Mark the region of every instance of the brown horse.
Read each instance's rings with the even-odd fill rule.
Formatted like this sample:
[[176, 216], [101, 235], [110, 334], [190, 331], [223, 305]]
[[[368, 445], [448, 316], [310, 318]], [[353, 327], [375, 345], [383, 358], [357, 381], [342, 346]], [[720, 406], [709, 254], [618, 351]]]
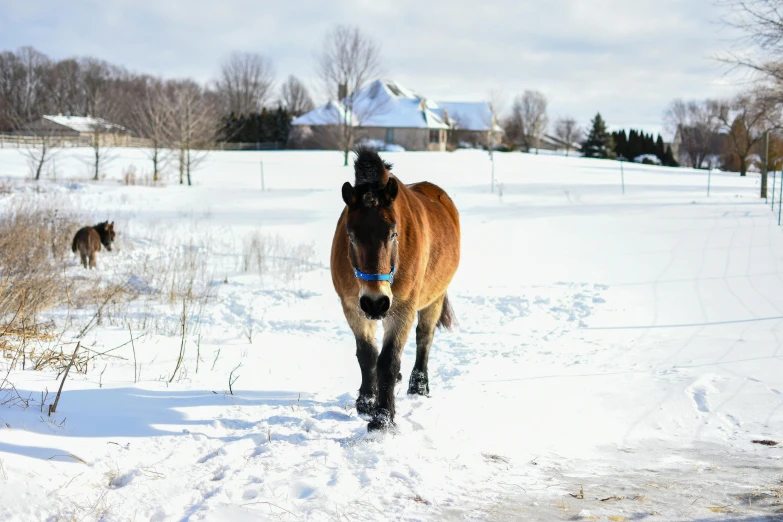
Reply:
[[83, 227], [75, 234], [72, 245], [72, 253], [79, 252], [84, 269], [88, 267], [88, 259], [90, 270], [96, 266], [96, 253], [101, 250], [101, 243], [109, 251], [111, 251], [111, 246], [115, 238], [114, 223], [103, 222], [93, 226]]
[[[417, 355], [409, 383], [408, 394], [428, 395], [429, 391], [427, 362], [436, 326], [450, 328], [454, 317], [445, 292], [458, 267], [460, 252], [460, 227], [457, 209], [445, 191], [431, 183], [423, 182], [406, 186], [389, 173], [392, 167], [371, 150], [358, 149], [355, 164], [355, 187], [347, 181], [342, 188], [342, 196], [346, 206], [338, 221], [331, 252], [331, 275], [347, 321], [355, 336], [362, 381], [355, 407], [359, 413], [373, 415], [367, 430], [385, 429], [393, 426], [395, 413], [394, 387], [399, 378], [402, 352], [408, 335], [418, 315], [416, 333]], [[382, 349], [379, 355], [375, 340], [377, 321], [382, 321], [384, 332]]]

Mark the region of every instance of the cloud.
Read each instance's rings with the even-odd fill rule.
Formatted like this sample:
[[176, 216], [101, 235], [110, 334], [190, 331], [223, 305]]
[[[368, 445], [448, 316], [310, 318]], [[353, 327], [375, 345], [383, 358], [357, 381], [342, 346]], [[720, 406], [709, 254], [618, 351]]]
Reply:
[[711, 0], [590, 0], [552, 0], [545, 2], [510, 0], [461, 3], [446, 0], [381, 2], [364, 0], [330, 2], [308, 1], [279, 2], [180, 0], [114, 0], [69, 2], [66, 9], [56, 1], [22, 2], [0, 0], [0, 49], [31, 45], [55, 58], [90, 54], [136, 71], [172, 77], [192, 76], [206, 82], [215, 76], [220, 60], [233, 50], [259, 51], [273, 58], [280, 80], [292, 73], [315, 85], [314, 56], [326, 31], [334, 23], [357, 24], [382, 44], [388, 75], [435, 99], [485, 99], [491, 90], [501, 88], [508, 98], [527, 89], [539, 89], [549, 97], [551, 115], [571, 114], [585, 123], [599, 110], [612, 127], [635, 126], [657, 131], [661, 126], [661, 113], [673, 98], [700, 98], [731, 95], [736, 87], [724, 78], [724, 71], [713, 56], [732, 45], [731, 33], [714, 23], [718, 16]]

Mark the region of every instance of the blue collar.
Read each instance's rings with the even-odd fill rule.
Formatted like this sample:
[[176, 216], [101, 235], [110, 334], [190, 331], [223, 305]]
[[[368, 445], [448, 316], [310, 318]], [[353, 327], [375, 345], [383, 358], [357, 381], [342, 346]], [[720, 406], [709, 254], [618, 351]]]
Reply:
[[395, 268], [397, 267], [392, 266], [390, 274], [370, 274], [362, 272], [355, 268], [354, 269], [355, 278], [361, 279], [367, 281], [388, 281], [391, 286], [394, 280]]

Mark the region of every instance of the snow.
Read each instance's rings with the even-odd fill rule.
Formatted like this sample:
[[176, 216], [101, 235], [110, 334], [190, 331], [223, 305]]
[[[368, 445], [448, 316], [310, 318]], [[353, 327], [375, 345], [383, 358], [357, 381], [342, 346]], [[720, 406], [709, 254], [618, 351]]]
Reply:
[[[87, 373], [69, 375], [56, 414], [48, 419], [35, 401], [29, 409], [0, 407], [0, 519], [7, 520], [423, 520], [728, 520], [780, 516], [782, 448], [751, 443], [758, 438], [783, 442], [783, 317], [781, 265], [783, 235], [758, 195], [759, 176], [712, 172], [708, 199], [707, 172], [625, 163], [623, 196], [618, 162], [552, 155], [494, 154], [498, 193], [490, 194], [490, 164], [486, 152], [384, 153], [403, 182], [427, 180], [443, 185], [460, 209], [463, 241], [461, 265], [449, 292], [460, 326], [454, 333], [437, 331], [429, 365], [431, 397], [408, 397], [402, 385], [397, 396], [398, 434], [371, 435], [353, 407], [360, 379], [354, 343], [333, 291], [328, 268], [330, 243], [341, 207], [340, 186], [353, 175], [337, 152], [213, 152], [194, 174], [195, 187], [179, 187], [172, 177], [164, 188], [122, 185], [119, 181], [128, 165], [149, 169], [144, 151], [119, 148], [103, 182], [87, 182], [88, 149], [69, 149], [57, 157], [58, 178], [32, 190], [23, 156], [13, 149], [0, 149], [0, 174], [11, 191], [0, 203], [23, 197], [69, 202], [91, 221], [113, 219], [118, 231], [116, 252], [98, 254], [98, 271], [87, 275], [71, 257], [67, 274], [86, 283], [114, 277], [145, 259], [172, 260], [189, 245], [211, 243], [215, 298], [204, 307], [201, 328], [188, 334], [182, 373], [167, 385], [180, 350], [178, 305], [152, 307], [160, 328], [145, 330], [136, 316], [96, 326], [81, 341], [100, 353], [128, 343], [130, 323], [142, 377], [134, 384], [134, 353], [128, 344], [94, 360]], [[255, 232], [279, 239], [285, 258], [306, 258], [287, 274], [282, 263], [263, 276], [240, 269], [243, 246]], [[23, 396], [39, 401], [41, 392], [59, 386], [54, 372], [12, 371], [9, 377]], [[403, 357], [404, 378], [412, 371], [415, 345], [410, 335]], [[238, 378], [229, 394], [228, 377], [241, 361]], [[261, 190], [259, 161], [263, 160], [266, 191]], [[73, 342], [78, 332], [69, 328], [63, 342]], [[61, 321], [67, 312], [55, 309], [51, 317]], [[93, 310], [73, 312], [85, 321]]]
[[647, 164], [661, 165], [661, 160], [654, 154], [644, 154], [634, 157], [633, 161], [637, 163], [643, 163], [647, 162]]
[[114, 129], [121, 130], [125, 130], [124, 128], [100, 118], [78, 116], [60, 115], [45, 115], [44, 118], [58, 124], [69, 128], [78, 132], [87, 133], [92, 132], [95, 126], [100, 126], [108, 130]]
[[[332, 125], [345, 122], [349, 122], [353, 125], [359, 125], [359, 120], [351, 114], [340, 101], [334, 100], [330, 100], [324, 104], [294, 119], [292, 125]], [[350, 114], [346, 118], [346, 111]]]
[[[470, 131], [487, 131], [494, 119], [491, 105], [486, 102], [442, 102], [437, 102], [437, 107], [434, 111], [443, 119], [445, 110], [449, 117], [457, 122], [457, 128]], [[496, 132], [502, 132], [502, 128], [498, 125], [494, 124], [492, 129]]]
[[[449, 128], [433, 109], [436, 105], [397, 83], [387, 80], [377, 80], [358, 90], [355, 96], [354, 107], [352, 118], [356, 125], [367, 127], [415, 128], [444, 129]], [[346, 109], [341, 101], [331, 101], [301, 116], [293, 121], [293, 125], [328, 125], [344, 121]], [[342, 119], [336, 120], [337, 114]]]

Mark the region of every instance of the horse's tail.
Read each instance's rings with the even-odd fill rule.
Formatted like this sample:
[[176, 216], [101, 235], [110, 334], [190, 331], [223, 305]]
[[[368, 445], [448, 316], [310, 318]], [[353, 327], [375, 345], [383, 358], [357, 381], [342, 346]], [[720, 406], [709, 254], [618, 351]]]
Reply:
[[77, 234], [76, 233], [72, 242], [72, 252], [75, 253], [76, 253], [77, 249], [77, 241], [79, 236], [78, 233]]
[[457, 322], [454, 313], [453, 309], [447, 295], [444, 296], [444, 297], [441, 315], [438, 321], [436, 326], [439, 328], [444, 328], [450, 331], [454, 329], [457, 325]]

